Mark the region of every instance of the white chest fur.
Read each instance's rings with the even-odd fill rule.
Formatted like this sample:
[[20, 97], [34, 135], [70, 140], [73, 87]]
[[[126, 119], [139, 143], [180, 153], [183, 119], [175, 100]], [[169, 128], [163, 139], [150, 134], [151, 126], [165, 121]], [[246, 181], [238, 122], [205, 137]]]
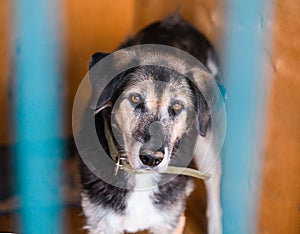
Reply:
[[153, 185], [154, 180], [153, 176], [147, 175], [137, 175], [136, 178], [135, 190], [131, 193], [128, 199], [124, 218], [123, 219], [122, 225], [126, 231], [134, 232], [138, 230], [147, 229], [150, 227], [160, 226], [164, 222], [164, 218], [161, 211], [154, 204], [154, 194], [157, 188]]
[[126, 209], [122, 214], [109, 210], [95, 204], [91, 203], [87, 196], [83, 195], [82, 206], [87, 219], [87, 224], [85, 228], [90, 230], [90, 234], [106, 234], [108, 233], [112, 234], [123, 233], [123, 229], [130, 232], [134, 232], [155, 227], [166, 227], [170, 228], [167, 221], [170, 217], [158, 207], [154, 204], [154, 193], [158, 190], [155, 185], [156, 179], [153, 175], [143, 174], [145, 175], [136, 175], [135, 182], [135, 189], [131, 191], [126, 200]]

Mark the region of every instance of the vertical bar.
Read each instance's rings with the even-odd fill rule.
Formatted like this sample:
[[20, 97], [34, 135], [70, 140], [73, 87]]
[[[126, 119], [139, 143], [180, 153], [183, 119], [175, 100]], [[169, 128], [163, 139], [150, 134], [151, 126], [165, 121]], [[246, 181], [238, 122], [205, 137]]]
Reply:
[[260, 183], [260, 167], [262, 160], [262, 137], [264, 125], [264, 107], [266, 106], [268, 90], [267, 89], [267, 80], [261, 66], [262, 62], [262, 49], [264, 44], [264, 40], [268, 38], [264, 25], [264, 16], [269, 14], [268, 1], [254, 0], [248, 1], [232, 0], [228, 2], [227, 23], [225, 38], [226, 42], [223, 61], [225, 66], [224, 70], [226, 87], [228, 92], [227, 109], [227, 130], [222, 161], [223, 165], [222, 190], [221, 194], [222, 198], [223, 214], [223, 229], [225, 234], [244, 234], [256, 232], [256, 216]]
[[60, 39], [61, 31], [59, 27], [60, 22], [60, 15], [59, 0], [17, 0], [14, 7], [15, 21], [15, 33], [17, 37], [16, 46], [17, 60], [16, 67], [17, 71], [15, 123], [17, 144], [16, 149], [16, 162], [20, 203], [20, 217], [22, 233], [38, 234], [43, 233], [61, 233], [60, 175], [60, 161], [62, 154], [62, 143], [58, 140], [61, 133], [62, 106], [61, 95], [62, 86], [60, 64]]

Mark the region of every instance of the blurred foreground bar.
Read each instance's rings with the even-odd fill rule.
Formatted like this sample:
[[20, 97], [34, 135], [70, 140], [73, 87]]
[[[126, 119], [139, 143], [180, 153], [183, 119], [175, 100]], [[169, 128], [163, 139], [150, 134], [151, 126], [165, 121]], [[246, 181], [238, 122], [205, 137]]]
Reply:
[[265, 127], [265, 108], [267, 103], [268, 85], [268, 79], [264, 71], [263, 50], [266, 40], [270, 39], [268, 33], [269, 30], [265, 27], [266, 14], [268, 16], [272, 15], [270, 6], [268, 5], [269, 1], [254, 0], [249, 1], [232, 0], [228, 1], [227, 16], [227, 26], [225, 31], [224, 64], [224, 71], [226, 87], [228, 92], [227, 109], [227, 131], [222, 160], [223, 164], [222, 191], [223, 221], [223, 229], [225, 234], [251, 234], [257, 232], [257, 210], [259, 203], [259, 194], [261, 182], [261, 165], [263, 161], [263, 139]]
[[16, 98], [15, 107], [16, 151], [16, 168], [20, 200], [20, 233], [32, 234], [49, 233], [62, 233], [61, 198], [60, 182], [61, 176], [61, 160], [63, 153], [62, 143], [58, 139], [62, 131], [63, 107], [61, 97], [61, 91], [63, 84], [61, 77], [61, 30], [60, 26], [61, 22], [59, 0], [43, 0], [39, 1], [31, 0], [16, 0], [14, 8], [16, 43], [16, 77], [17, 75], [15, 90]]

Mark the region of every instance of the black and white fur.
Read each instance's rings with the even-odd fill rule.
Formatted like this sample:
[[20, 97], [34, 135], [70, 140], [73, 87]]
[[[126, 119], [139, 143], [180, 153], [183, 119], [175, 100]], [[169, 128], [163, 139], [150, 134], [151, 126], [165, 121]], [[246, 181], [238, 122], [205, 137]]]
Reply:
[[[82, 196], [82, 205], [84, 213], [86, 217], [86, 224], [85, 228], [92, 234], [117, 234], [125, 231], [134, 232], [141, 230], [148, 229], [153, 233], [173, 234], [176, 229], [180, 216], [184, 212], [186, 200], [193, 189], [192, 179], [185, 176], [178, 176], [169, 182], [152, 190], [136, 191], [147, 183], [151, 186], [159, 183], [160, 178], [157, 174], [135, 175], [128, 176], [128, 183], [133, 184], [133, 190], [122, 189], [106, 183], [92, 173], [82, 161], [81, 166]], [[121, 48], [139, 44], [161, 44], [176, 47], [190, 53], [204, 64], [217, 80], [219, 75], [218, 66], [215, 53], [211, 45], [203, 35], [186, 22], [177, 16], [171, 16], [160, 22], [154, 23], [143, 30], [134, 37], [127, 40], [121, 47]], [[208, 227], [209, 234], [218, 234], [222, 233], [221, 217], [222, 215], [220, 203], [220, 188], [221, 166], [219, 159], [214, 165], [210, 172], [212, 176], [209, 180], [205, 181], [207, 191], [208, 205], [207, 209]], [[199, 135], [197, 139], [200, 143], [195, 154], [195, 163], [200, 165], [203, 155], [203, 151], [207, 145], [208, 141], [205, 135], [209, 134], [209, 128], [205, 134]], [[91, 61], [90, 68], [106, 55], [97, 53], [93, 56]], [[97, 134], [102, 142], [104, 135], [101, 132]], [[103, 120], [99, 119], [99, 125], [103, 124]], [[103, 132], [103, 127], [100, 126], [98, 130]]]

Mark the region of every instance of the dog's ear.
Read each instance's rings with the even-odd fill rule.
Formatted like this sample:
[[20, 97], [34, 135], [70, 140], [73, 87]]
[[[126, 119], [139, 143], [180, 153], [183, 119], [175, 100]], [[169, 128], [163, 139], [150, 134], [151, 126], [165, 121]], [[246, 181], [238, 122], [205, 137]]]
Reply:
[[210, 119], [211, 116], [209, 107], [207, 102], [202, 93], [198, 90], [198, 93], [196, 94], [197, 98], [197, 114], [198, 118], [199, 130], [201, 136], [205, 137]]
[[101, 60], [108, 55], [109, 55], [109, 53], [105, 53], [97, 52], [98, 53], [94, 53], [90, 59], [89, 64], [89, 70], [96, 64]]
[[[129, 69], [115, 77], [109, 82], [103, 90], [98, 100], [96, 105], [95, 114], [96, 114], [107, 108], [111, 108], [114, 102], [119, 96], [122, 91], [122, 87], [126, 84], [127, 80], [126, 75], [134, 69]], [[109, 53], [98, 53], [100, 52], [93, 54], [90, 60], [89, 65], [89, 74], [91, 83], [93, 87], [93, 89], [97, 90], [97, 83], [101, 85], [101, 82], [98, 83], [97, 80], [101, 78], [99, 72], [94, 66], [105, 57], [109, 55]], [[110, 69], [114, 69], [113, 65]]]
[[106, 108], [111, 107], [115, 102], [122, 92], [124, 87], [127, 83], [130, 78], [126, 75], [133, 69], [130, 69], [118, 75], [109, 82], [102, 92], [98, 100], [96, 108], [96, 113], [97, 113]]
[[211, 116], [210, 109], [206, 100], [204, 96], [199, 90], [196, 86], [196, 85], [191, 82], [189, 82], [194, 96], [194, 101], [195, 109], [198, 121], [198, 129], [201, 136], [205, 137]]
[[[109, 53], [107, 53], [97, 52], [92, 55], [89, 62], [89, 75], [91, 83], [93, 87], [93, 88], [97, 89], [97, 87], [96, 83], [97, 79], [101, 79], [101, 77], [98, 77], [97, 70], [92, 70], [93, 67], [100, 61], [105, 57], [109, 55]], [[100, 96], [99, 100], [97, 102], [96, 111], [95, 109], [95, 114], [98, 113], [104, 109], [111, 106], [110, 100], [111, 98], [112, 92], [107, 92], [109, 91], [113, 91], [110, 87], [110, 90], [106, 89], [103, 92]]]

